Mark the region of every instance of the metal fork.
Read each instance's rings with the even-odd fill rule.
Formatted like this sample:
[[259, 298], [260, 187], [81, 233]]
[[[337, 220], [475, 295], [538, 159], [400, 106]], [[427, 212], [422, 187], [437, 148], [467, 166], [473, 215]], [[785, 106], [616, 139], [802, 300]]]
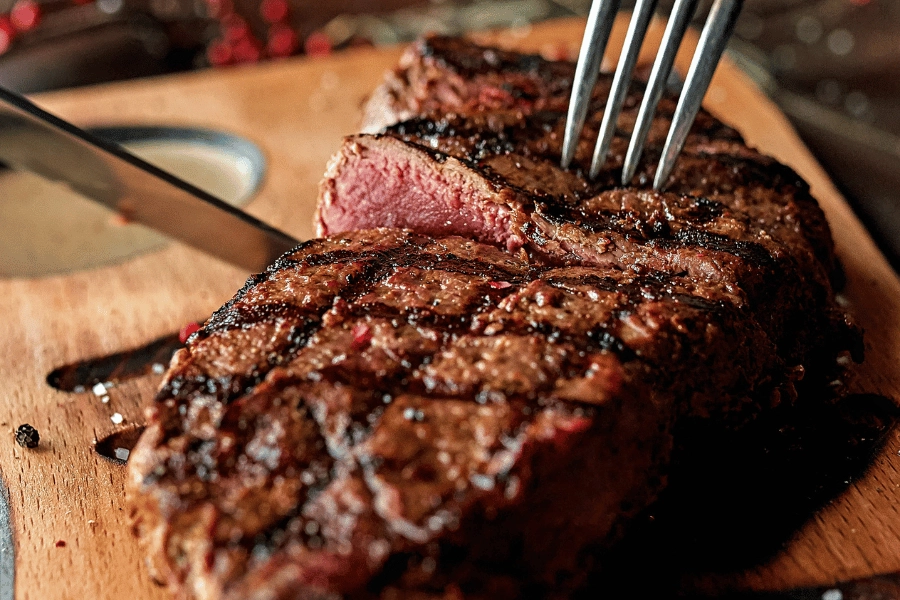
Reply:
[[[731, 35], [744, 0], [715, 0], [704, 27], [677, 106], [654, 180], [654, 189], [661, 190], [669, 177], [695, 118], [720, 58]], [[621, 0], [593, 0], [577, 64], [566, 124], [561, 163], [565, 169], [570, 165], [586, 119], [592, 92], [597, 80], [601, 61]], [[671, 72], [676, 54], [697, 4], [697, 0], [676, 0], [662, 39], [661, 46], [654, 62], [623, 166], [622, 186], [630, 183], [637, 168], [655, 112]], [[658, 0], [638, 0], [627, 32], [622, 53], [613, 79], [589, 173], [590, 178], [595, 178], [605, 163], [615, 131], [618, 117], [625, 100], [639, 52]]]

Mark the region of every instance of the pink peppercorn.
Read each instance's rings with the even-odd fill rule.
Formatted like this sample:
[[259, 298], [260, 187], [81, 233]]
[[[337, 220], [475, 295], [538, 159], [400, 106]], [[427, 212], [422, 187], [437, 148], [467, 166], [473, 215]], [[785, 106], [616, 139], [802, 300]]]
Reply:
[[200, 325], [196, 322], [192, 322], [187, 324], [180, 330], [179, 335], [179, 341], [185, 344], [190, 337], [192, 335], [200, 329]]

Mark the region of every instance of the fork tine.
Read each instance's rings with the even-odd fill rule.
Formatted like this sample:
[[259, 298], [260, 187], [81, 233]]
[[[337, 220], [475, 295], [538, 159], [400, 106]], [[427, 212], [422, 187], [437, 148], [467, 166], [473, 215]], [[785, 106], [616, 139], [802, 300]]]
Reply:
[[597, 176], [607, 157], [617, 124], [617, 120], [625, 100], [639, 52], [647, 31], [657, 0], [639, 0], [633, 14], [626, 36], [621, 56], [613, 80], [593, 156], [589, 177], [593, 179]]
[[591, 94], [598, 77], [602, 58], [612, 27], [615, 15], [621, 0], [594, 0], [591, 6], [575, 72], [572, 94], [570, 99], [565, 129], [561, 163], [564, 168], [568, 168], [574, 156], [578, 141], [585, 121], [591, 98]]
[[677, 0], [664, 33], [662, 43], [651, 71], [650, 79], [640, 108], [623, 167], [622, 184], [627, 185], [632, 179], [637, 168], [652, 121], [653, 117], [671, 71], [677, 51], [697, 3], [697, 0]]
[[732, 33], [743, 4], [743, 0], [716, 0], [705, 25], [688, 73], [683, 91], [678, 103], [663, 151], [662, 156], [654, 181], [654, 189], [661, 190], [668, 178], [682, 149], [691, 126], [696, 116], [721, 56]]

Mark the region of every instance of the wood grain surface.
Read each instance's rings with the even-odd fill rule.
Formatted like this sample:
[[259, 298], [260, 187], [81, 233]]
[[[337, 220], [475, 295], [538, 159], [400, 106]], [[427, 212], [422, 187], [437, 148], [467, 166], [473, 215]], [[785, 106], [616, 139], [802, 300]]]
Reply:
[[[162, 599], [168, 594], [149, 579], [126, 519], [123, 494], [123, 468], [99, 457], [91, 448], [95, 438], [141, 420], [141, 406], [151, 398], [159, 378], [148, 377], [113, 387], [108, 405], [89, 392], [79, 394], [56, 391], [45, 383], [46, 374], [60, 365], [140, 345], [209, 314], [232, 295], [248, 274], [173, 242], [163, 250], [108, 267], [40, 279], [0, 279], [0, 474], [9, 491], [15, 545], [15, 597], [19, 599], [104, 598]], [[359, 104], [399, 56], [399, 49], [352, 51], [320, 60], [294, 60], [258, 66], [155, 79], [56, 93], [35, 98], [43, 107], [83, 126], [144, 124], [207, 127], [245, 136], [262, 147], [269, 163], [266, 181], [248, 211], [301, 239], [310, 237], [317, 183], [341, 136], [357, 129]], [[845, 296], [866, 331], [867, 360], [860, 370], [857, 388], [900, 399], [900, 282], [828, 178], [775, 107], [731, 63], [722, 63], [707, 96], [707, 107], [738, 130], [753, 144], [793, 167], [807, 179], [828, 215], [849, 280]], [[864, 476], [806, 522], [768, 562], [725, 576], [730, 587], [778, 590], [799, 585], [825, 585], [834, 581], [900, 569], [900, 437], [895, 431]], [[484, 41], [557, 55], [576, 51], [584, 24], [564, 20], [520, 30], [479, 35]], [[40, 448], [28, 451], [14, 444], [13, 428], [27, 421], [41, 432]], [[619, 47], [624, 28], [620, 22], [611, 47]], [[122, 426], [110, 421], [116, 411], [125, 417]], [[689, 57], [681, 55], [678, 62], [683, 70]], [[659, 39], [658, 23], [651, 35]]]

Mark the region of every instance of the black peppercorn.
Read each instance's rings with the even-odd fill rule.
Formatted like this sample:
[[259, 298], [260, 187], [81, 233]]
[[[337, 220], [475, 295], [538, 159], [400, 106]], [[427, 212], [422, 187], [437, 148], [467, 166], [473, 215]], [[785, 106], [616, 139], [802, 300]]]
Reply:
[[28, 424], [22, 424], [17, 428], [15, 436], [16, 441], [21, 447], [28, 448], [34, 448], [38, 446], [40, 438], [38, 431], [35, 428]]

